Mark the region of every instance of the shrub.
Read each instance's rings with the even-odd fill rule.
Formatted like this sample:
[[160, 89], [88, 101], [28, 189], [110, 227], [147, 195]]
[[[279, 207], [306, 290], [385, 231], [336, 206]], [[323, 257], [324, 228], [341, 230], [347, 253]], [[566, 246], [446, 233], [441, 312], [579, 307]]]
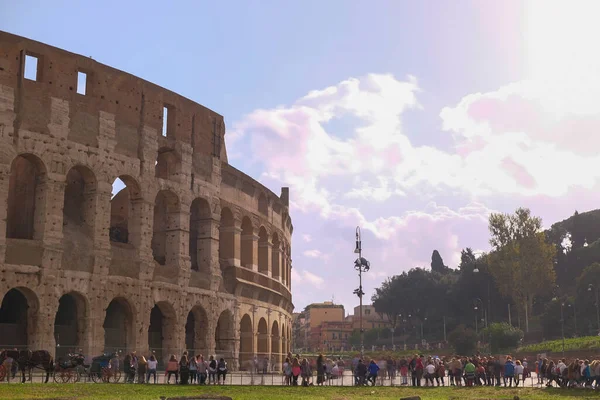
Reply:
[[475, 332], [471, 329], [467, 328], [463, 325], [459, 325], [458, 327], [449, 334], [448, 339], [449, 343], [453, 346], [457, 354], [464, 355], [468, 355], [473, 354], [476, 348], [477, 342], [477, 336]]
[[496, 353], [503, 350], [511, 350], [517, 348], [524, 335], [523, 331], [507, 323], [492, 323], [490, 326], [482, 331], [483, 338], [490, 341], [491, 348], [491, 352]]

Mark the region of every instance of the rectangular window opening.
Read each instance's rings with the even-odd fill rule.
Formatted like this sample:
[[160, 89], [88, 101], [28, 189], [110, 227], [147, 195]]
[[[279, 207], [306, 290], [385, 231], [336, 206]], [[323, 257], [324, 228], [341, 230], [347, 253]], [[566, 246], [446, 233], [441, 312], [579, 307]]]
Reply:
[[162, 135], [163, 137], [167, 137], [168, 116], [168, 109], [165, 105], [163, 108], [163, 118]]
[[26, 55], [25, 58], [24, 74], [24, 78], [29, 80], [36, 81], [37, 81], [38, 69], [38, 58], [34, 56], [30, 55]]
[[86, 95], [87, 74], [84, 72], [78, 71], [77, 82], [77, 93], [82, 95]]

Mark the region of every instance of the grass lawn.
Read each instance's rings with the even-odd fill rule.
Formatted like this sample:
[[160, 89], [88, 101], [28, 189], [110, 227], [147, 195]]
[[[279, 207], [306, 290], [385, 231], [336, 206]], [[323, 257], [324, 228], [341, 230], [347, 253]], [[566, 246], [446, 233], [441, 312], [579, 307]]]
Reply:
[[431, 388], [367, 387], [362, 388], [344, 387], [314, 387], [236, 386], [211, 387], [164, 385], [89, 384], [0, 384], [0, 399], [50, 399], [71, 400], [80, 399], [89, 400], [138, 399], [157, 400], [162, 396], [189, 396], [203, 394], [215, 394], [228, 396], [235, 400], [277, 400], [281, 399], [342, 400], [357, 400], [367, 398], [397, 400], [402, 397], [418, 395], [424, 400], [453, 399], [458, 400], [479, 399], [513, 399], [516, 394], [522, 399], [532, 400], [553, 399], [557, 400], [599, 398], [597, 393], [590, 390], [540, 389], [531, 388], [513, 389], [479, 387], [480, 388]]
[[[580, 350], [595, 350], [600, 349], [600, 336], [589, 336], [587, 337], [571, 338], [565, 339], [565, 351]], [[540, 352], [547, 351], [558, 352], [562, 351], [562, 347], [563, 343], [561, 338], [558, 340], [546, 341], [544, 342], [528, 345], [521, 348], [517, 351], [528, 352]]]

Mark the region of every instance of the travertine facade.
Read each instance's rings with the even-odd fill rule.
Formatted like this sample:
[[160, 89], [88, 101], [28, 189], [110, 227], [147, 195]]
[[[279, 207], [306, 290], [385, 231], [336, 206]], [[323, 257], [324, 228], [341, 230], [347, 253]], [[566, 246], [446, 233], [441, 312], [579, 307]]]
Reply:
[[[78, 347], [92, 356], [107, 350], [155, 351], [161, 359], [187, 349], [195, 353], [223, 355], [233, 367], [256, 356], [267, 356], [278, 363], [291, 346], [291, 222], [288, 212], [289, 192], [283, 187], [280, 197], [227, 163], [223, 117], [177, 94], [96, 61], [0, 31], [0, 231], [7, 233], [0, 236], [0, 347], [21, 346], [58, 352]], [[112, 198], [113, 183], [119, 178], [125, 188]]]

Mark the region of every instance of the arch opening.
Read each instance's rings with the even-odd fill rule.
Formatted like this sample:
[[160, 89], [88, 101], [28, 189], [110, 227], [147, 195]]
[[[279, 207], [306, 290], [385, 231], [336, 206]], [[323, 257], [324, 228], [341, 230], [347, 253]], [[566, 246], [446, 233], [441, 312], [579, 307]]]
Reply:
[[135, 213], [133, 201], [140, 199], [140, 193], [139, 186], [133, 178], [126, 176], [119, 176], [113, 183], [113, 189], [111, 201], [111, 214], [109, 232], [109, 236], [111, 243], [132, 244], [137, 244], [135, 238], [135, 226], [133, 220]]
[[169, 356], [173, 354], [177, 356], [180, 350], [176, 348], [176, 336], [178, 329], [176, 322], [175, 313], [171, 305], [165, 302], [158, 302], [152, 309], [150, 315], [150, 324], [148, 330], [148, 339], [149, 349], [156, 357], [161, 367], [165, 365], [169, 358]]
[[85, 338], [85, 332], [87, 324], [86, 307], [85, 300], [77, 293], [72, 292], [63, 295], [59, 300], [59, 305], [55, 316], [54, 325], [54, 335], [57, 349], [55, 359], [60, 358], [71, 352], [75, 352], [86, 347]]
[[239, 357], [240, 369], [247, 370], [252, 370], [253, 364], [254, 346], [253, 348], [254, 338], [251, 317], [247, 314], [245, 314], [240, 321], [240, 344]]
[[33, 292], [24, 288], [11, 288], [4, 296], [0, 308], [0, 348], [13, 348], [24, 349], [33, 345], [34, 338], [37, 325], [38, 300]]
[[168, 190], [160, 190], [156, 197], [154, 209], [154, 214], [153, 233], [151, 245], [154, 260], [161, 265], [165, 265], [177, 260], [178, 252], [176, 240], [173, 234], [168, 235], [167, 233], [179, 229], [178, 215], [179, 209], [179, 200], [175, 194]]
[[234, 356], [235, 337], [233, 315], [230, 310], [225, 310], [220, 314], [215, 331], [215, 346], [217, 358], [223, 357], [227, 360], [233, 360]]
[[130, 305], [126, 299], [118, 297], [112, 300], [109, 304], [106, 310], [103, 326], [104, 330], [104, 352], [127, 351], [133, 347], [135, 343], [134, 334], [134, 314]]
[[269, 270], [269, 239], [268, 234], [265, 227], [261, 226], [259, 230], [258, 247], [258, 271], [264, 274], [268, 274]]
[[281, 340], [279, 330], [279, 326], [277, 321], [274, 321], [272, 326], [271, 333], [271, 347], [270, 352], [272, 356], [273, 361], [275, 365], [274, 366], [277, 370], [281, 370], [282, 361]]
[[168, 148], [162, 148], [158, 150], [157, 159], [155, 165], [155, 177], [157, 178], [175, 180], [176, 177], [179, 171], [180, 162], [178, 157], [174, 149]]
[[259, 320], [257, 334], [258, 332], [258, 356], [261, 361], [265, 359], [265, 358], [269, 358], [268, 333], [267, 323], [265, 319], [262, 318]]
[[242, 221], [241, 246], [241, 265], [246, 268], [251, 269], [253, 268], [254, 260], [254, 229], [251, 221], [248, 217], [244, 217]]
[[194, 306], [188, 314], [185, 327], [186, 347], [190, 355], [202, 354], [206, 356], [208, 351], [206, 338], [208, 334], [208, 319], [205, 310], [200, 306]]
[[206, 272], [210, 272], [210, 258], [212, 240], [211, 221], [212, 212], [208, 201], [202, 198], [196, 198], [192, 203], [190, 210], [189, 233], [189, 252], [192, 270]]
[[7, 203], [6, 237], [14, 239], [41, 240], [43, 231], [44, 209], [46, 190], [46, 175], [44, 165], [38, 157], [30, 154], [16, 156], [11, 165], [11, 171], [9, 181], [9, 189]]

